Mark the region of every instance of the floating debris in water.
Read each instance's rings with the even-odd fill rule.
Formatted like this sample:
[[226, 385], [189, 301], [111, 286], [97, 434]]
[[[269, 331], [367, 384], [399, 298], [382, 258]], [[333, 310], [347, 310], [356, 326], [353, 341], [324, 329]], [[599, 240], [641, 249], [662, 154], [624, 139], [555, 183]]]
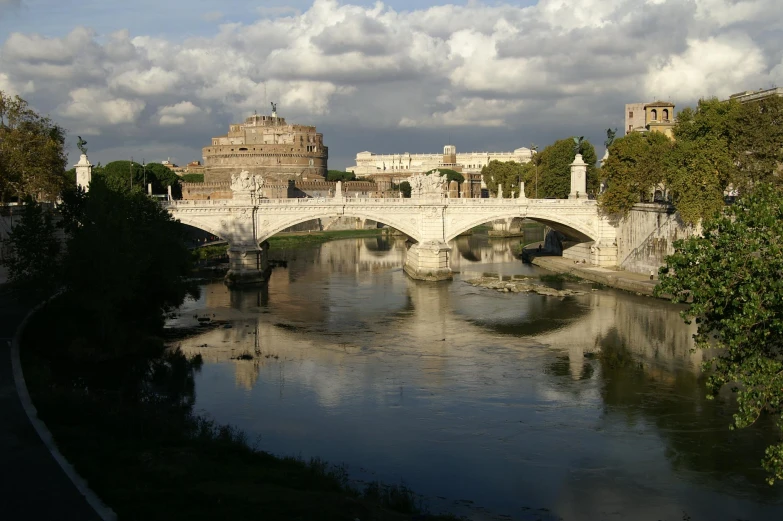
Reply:
[[536, 284], [514, 280], [502, 280], [492, 277], [482, 277], [465, 281], [475, 287], [482, 287], [488, 289], [493, 289], [499, 292], [508, 293], [535, 293], [540, 295], [562, 297], [568, 296], [583, 295], [585, 292], [566, 289], [560, 290]]

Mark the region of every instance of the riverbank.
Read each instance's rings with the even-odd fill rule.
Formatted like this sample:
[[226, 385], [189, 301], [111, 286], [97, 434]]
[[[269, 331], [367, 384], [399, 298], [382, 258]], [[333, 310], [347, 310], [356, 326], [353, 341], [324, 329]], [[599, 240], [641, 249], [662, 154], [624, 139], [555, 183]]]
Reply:
[[[55, 302], [32, 316], [21, 336], [21, 357], [29, 392], [40, 416], [53, 435], [61, 451], [90, 486], [123, 520], [158, 520], [257, 519], [260, 513], [269, 520], [351, 519], [393, 521], [410, 519], [422, 509], [418, 499], [407, 487], [372, 484], [361, 490], [349, 486], [345, 470], [318, 460], [305, 462], [293, 457], [278, 457], [260, 450], [258, 440], [249, 440], [243, 432], [194, 414], [194, 376], [202, 367], [199, 355], [189, 359], [179, 352], [163, 351], [159, 339], [139, 340], [144, 346], [134, 355], [96, 357], [75, 340], [62, 335], [62, 322], [70, 319], [65, 302]], [[422, 519], [455, 519], [447, 516], [418, 516]]]
[[538, 256], [531, 260], [532, 264], [557, 273], [570, 274], [580, 278], [605, 285], [610, 287], [654, 297], [654, 290], [658, 283], [657, 279], [650, 280], [649, 276], [625, 271], [574, 263], [574, 261], [557, 256]]

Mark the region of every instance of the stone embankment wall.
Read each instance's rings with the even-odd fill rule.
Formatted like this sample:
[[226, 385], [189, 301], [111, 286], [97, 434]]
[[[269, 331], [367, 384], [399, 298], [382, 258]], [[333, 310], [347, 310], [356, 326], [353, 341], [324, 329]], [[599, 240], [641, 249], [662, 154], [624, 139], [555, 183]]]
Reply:
[[686, 238], [700, 232], [699, 228], [685, 225], [671, 206], [664, 204], [636, 204], [627, 217], [620, 222], [617, 236], [618, 258], [618, 267], [623, 270], [642, 274], [657, 273], [659, 268], [664, 265], [666, 256], [674, 252], [673, 243], [678, 240]]

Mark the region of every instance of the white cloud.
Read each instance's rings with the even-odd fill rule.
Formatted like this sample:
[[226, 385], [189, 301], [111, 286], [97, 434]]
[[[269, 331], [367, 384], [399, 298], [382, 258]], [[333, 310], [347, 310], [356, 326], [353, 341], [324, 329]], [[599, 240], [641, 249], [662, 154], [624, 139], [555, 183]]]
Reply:
[[184, 116], [196, 114], [202, 111], [201, 109], [189, 101], [183, 101], [174, 105], [168, 106], [163, 107], [159, 109], [159, 113], [165, 115], [173, 115]]
[[85, 123], [102, 127], [123, 124], [134, 123], [146, 104], [143, 100], [136, 99], [114, 98], [108, 92], [94, 88], [77, 88], [69, 93], [70, 101], [61, 106], [59, 113], [64, 116]]
[[189, 116], [201, 113], [201, 109], [189, 101], [183, 101], [176, 104], [162, 107], [158, 111], [159, 116], [160, 114], [159, 124], [164, 126], [181, 125], [186, 122], [185, 116]]
[[160, 125], [167, 126], [176, 125], [180, 125], [185, 123], [185, 118], [181, 116], [162, 115], [159, 120]]
[[653, 97], [672, 99], [682, 98], [693, 99], [709, 95], [716, 95], [723, 98], [728, 97], [731, 93], [761, 84], [765, 78], [766, 63], [762, 52], [751, 39], [744, 35], [733, 34], [715, 38], [709, 38], [705, 40], [690, 40], [686, 51], [680, 55], [672, 56], [669, 61], [662, 66], [652, 66], [647, 73], [646, 92], [649, 99]]

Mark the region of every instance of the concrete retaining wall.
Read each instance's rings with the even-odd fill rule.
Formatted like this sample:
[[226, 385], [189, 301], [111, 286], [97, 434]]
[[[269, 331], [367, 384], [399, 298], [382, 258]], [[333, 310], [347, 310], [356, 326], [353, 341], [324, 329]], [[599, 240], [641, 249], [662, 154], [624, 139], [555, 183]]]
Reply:
[[664, 265], [666, 256], [674, 252], [673, 244], [676, 240], [683, 239], [700, 232], [698, 228], [685, 225], [671, 206], [665, 204], [649, 203], [635, 205], [627, 217], [620, 222], [617, 236], [618, 260], [618, 265], [620, 269], [636, 273], [647, 274], [653, 272], [657, 274], [658, 268]]

